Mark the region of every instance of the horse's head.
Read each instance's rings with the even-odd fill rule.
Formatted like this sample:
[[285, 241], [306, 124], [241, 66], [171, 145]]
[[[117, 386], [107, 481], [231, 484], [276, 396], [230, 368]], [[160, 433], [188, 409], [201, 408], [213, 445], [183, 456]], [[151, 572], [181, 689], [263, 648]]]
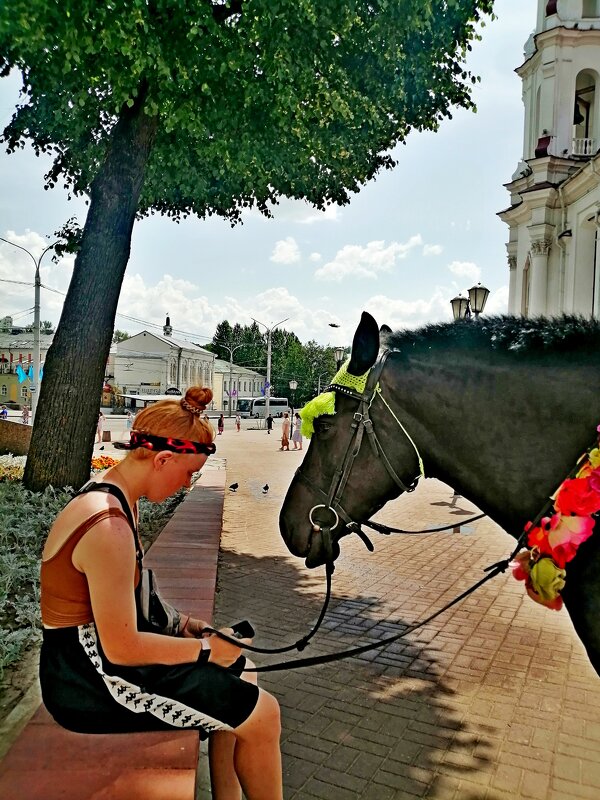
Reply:
[[393, 414], [383, 402], [375, 400], [380, 386], [384, 384], [384, 367], [388, 353], [380, 353], [380, 332], [373, 317], [364, 312], [354, 337], [350, 360], [338, 373], [329, 389], [307, 404], [301, 413], [303, 421], [302, 432], [312, 437], [309, 449], [288, 490], [280, 515], [280, 531], [291, 553], [306, 558], [306, 566], [313, 567], [335, 559], [339, 554], [339, 539], [355, 531], [359, 523], [368, 519], [388, 501], [413, 484], [418, 470], [414, 447], [402, 433]]

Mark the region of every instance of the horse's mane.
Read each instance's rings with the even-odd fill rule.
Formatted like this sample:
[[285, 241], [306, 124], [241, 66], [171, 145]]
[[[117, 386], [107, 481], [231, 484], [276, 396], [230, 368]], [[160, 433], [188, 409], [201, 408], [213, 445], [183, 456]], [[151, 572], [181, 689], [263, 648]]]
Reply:
[[434, 346], [462, 350], [483, 349], [523, 356], [570, 352], [587, 353], [591, 352], [600, 353], [600, 322], [578, 316], [565, 316], [553, 318], [527, 318], [505, 315], [427, 325], [418, 329], [397, 331], [386, 336], [385, 344], [388, 349], [414, 353], [428, 351]]

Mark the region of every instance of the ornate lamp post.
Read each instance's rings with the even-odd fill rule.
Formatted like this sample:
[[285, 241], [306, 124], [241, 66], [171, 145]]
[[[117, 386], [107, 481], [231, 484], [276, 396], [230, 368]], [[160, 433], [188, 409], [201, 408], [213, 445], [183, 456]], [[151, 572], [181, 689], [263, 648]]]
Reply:
[[343, 347], [339, 346], [335, 348], [335, 355], [337, 370], [341, 367], [345, 357], [346, 349]]
[[460, 294], [452, 299], [451, 303], [454, 319], [470, 319], [474, 316], [476, 320], [483, 311], [490, 292], [486, 287], [479, 283], [468, 290], [468, 297], [464, 297]]
[[298, 384], [297, 380], [292, 378], [289, 382], [289, 387], [292, 393], [291, 419], [290, 420], [290, 433], [293, 433], [294, 420], [295, 402], [295, 394]]

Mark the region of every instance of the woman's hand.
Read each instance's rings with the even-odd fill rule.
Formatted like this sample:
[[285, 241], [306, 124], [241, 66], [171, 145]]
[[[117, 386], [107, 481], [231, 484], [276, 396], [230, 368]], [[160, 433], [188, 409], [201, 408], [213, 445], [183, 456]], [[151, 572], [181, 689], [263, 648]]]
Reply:
[[[233, 645], [214, 634], [210, 634], [208, 638], [210, 642], [211, 650], [209, 661], [223, 667], [230, 667], [242, 654], [241, 646], [245, 644], [251, 644], [253, 639], [245, 638], [239, 640], [240, 647]], [[232, 628], [221, 628], [220, 632], [230, 637], [235, 638], [234, 633]]]
[[207, 627], [210, 627], [209, 623], [205, 620], [194, 618], [190, 616], [184, 624], [180, 635], [186, 638], [200, 638], [202, 630]]

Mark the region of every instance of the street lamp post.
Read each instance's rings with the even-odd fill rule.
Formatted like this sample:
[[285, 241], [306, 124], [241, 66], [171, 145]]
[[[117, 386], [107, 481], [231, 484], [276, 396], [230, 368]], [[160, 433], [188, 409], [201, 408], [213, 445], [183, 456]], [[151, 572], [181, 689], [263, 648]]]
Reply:
[[267, 369], [265, 395], [265, 419], [269, 416], [270, 410], [271, 373], [271, 348], [272, 332], [280, 325], [288, 320], [290, 318], [286, 318], [276, 323], [270, 327], [254, 318], [250, 318], [255, 322], [265, 328], [267, 332]]
[[337, 368], [338, 372], [341, 367], [343, 363], [346, 351], [344, 347], [339, 346], [335, 348], [335, 356]]
[[290, 433], [293, 434], [294, 419], [295, 401], [295, 394], [298, 384], [295, 378], [289, 381], [289, 387], [292, 393], [292, 405], [291, 410], [290, 429]]
[[247, 345], [247, 343], [242, 343], [232, 347], [229, 345], [216, 339], [215, 343], [227, 350], [228, 350], [230, 358], [229, 359], [229, 392], [228, 413], [228, 417], [232, 417], [232, 382], [233, 360], [233, 353], [238, 349]]
[[468, 296], [464, 297], [460, 294], [452, 299], [451, 303], [454, 319], [471, 319], [473, 315], [476, 320], [483, 311], [490, 292], [486, 287], [479, 283], [468, 290]]
[[33, 366], [34, 378], [30, 388], [31, 396], [31, 420], [33, 425], [37, 408], [39, 393], [40, 376], [39, 378], [41, 357], [40, 348], [40, 291], [41, 287], [40, 270], [40, 265], [43, 257], [47, 252], [55, 247], [58, 242], [54, 242], [44, 249], [38, 259], [28, 250], [20, 245], [0, 237], [0, 240], [28, 254], [33, 260], [35, 267], [34, 292], [34, 359]]

